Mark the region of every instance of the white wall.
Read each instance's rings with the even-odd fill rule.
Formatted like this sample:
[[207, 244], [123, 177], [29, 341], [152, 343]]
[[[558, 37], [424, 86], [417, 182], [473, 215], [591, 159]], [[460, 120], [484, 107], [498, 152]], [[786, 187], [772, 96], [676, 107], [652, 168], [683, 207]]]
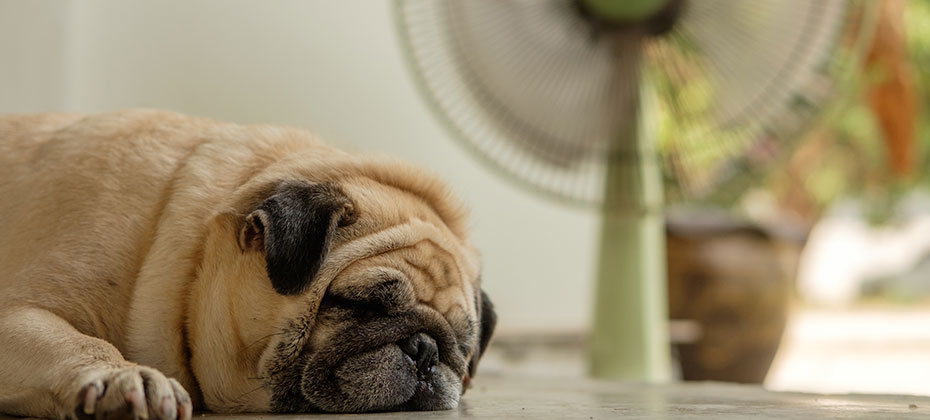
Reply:
[[[28, 75], [27, 80], [49, 80], [51, 84], [23, 85], [20, 73], [0, 72], [0, 92], [17, 86], [1, 103], [3, 111], [35, 109], [40, 103], [49, 109], [63, 108], [91, 112], [131, 107], [157, 107], [233, 121], [282, 123], [311, 129], [334, 144], [353, 149], [399, 155], [433, 169], [445, 177], [472, 207], [475, 240], [484, 254], [484, 285], [499, 308], [502, 330], [579, 329], [585, 326], [590, 315], [596, 220], [590, 213], [541, 199], [503, 180], [471, 156], [443, 130], [417, 93], [399, 49], [390, 1], [351, 0], [258, 2], [254, 1], [115, 0], [71, 2], [68, 12], [14, 0], [0, 0], [0, 22], [21, 22], [13, 27], [0, 26], [2, 38], [36, 32], [32, 22], [43, 22], [66, 15], [69, 23], [56, 21], [52, 33], [68, 29], [65, 54], [52, 42], [31, 41], [55, 58], [67, 57], [65, 78], [48, 71]], [[0, 40], [0, 55], [24, 56], [23, 45]], [[59, 97], [36, 102], [29, 99], [33, 90], [44, 95], [55, 89]], [[45, 64], [31, 61], [23, 65], [37, 70]]]
[[65, 107], [66, 49], [69, 3], [44, 0], [28, 1], [0, 0], [0, 112], [58, 111]]

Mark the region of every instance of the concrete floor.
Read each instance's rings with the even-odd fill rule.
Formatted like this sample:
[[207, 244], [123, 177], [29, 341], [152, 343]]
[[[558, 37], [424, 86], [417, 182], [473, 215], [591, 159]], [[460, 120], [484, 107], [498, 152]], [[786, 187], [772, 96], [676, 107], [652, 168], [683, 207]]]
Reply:
[[[675, 383], [667, 385], [648, 385], [576, 379], [498, 377], [491, 375], [475, 378], [475, 388], [469, 390], [457, 410], [434, 412], [402, 412], [353, 415], [271, 415], [267, 414], [227, 415], [195, 413], [194, 420], [292, 420], [310, 418], [348, 418], [356, 420], [391, 418], [454, 418], [499, 419], [525, 418], [542, 419], [749, 419], [815, 419], [830, 418], [853, 419], [895, 419], [928, 418], [930, 414], [930, 397], [882, 395], [837, 395], [773, 392], [759, 387], [718, 383]], [[15, 419], [1, 415], [0, 419]]]
[[[499, 419], [522, 418], [555, 419], [755, 419], [817, 419], [822, 418], [871, 419], [926, 418], [930, 415], [930, 397], [860, 395], [829, 395], [769, 392], [758, 387], [711, 383], [673, 384], [662, 386], [614, 383], [589, 380], [527, 379], [492, 377], [476, 377], [476, 387], [467, 393], [457, 410], [441, 412], [417, 412], [387, 413], [341, 416], [353, 419], [410, 418], [473, 418]], [[230, 418], [244, 420], [286, 420], [310, 417], [333, 417], [337, 416], [256, 415], [222, 416], [206, 415], [206, 419]]]

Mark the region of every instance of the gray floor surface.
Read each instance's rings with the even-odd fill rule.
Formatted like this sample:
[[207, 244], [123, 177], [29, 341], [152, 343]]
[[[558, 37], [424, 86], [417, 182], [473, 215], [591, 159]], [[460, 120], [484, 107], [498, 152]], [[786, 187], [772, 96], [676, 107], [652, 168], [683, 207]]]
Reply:
[[557, 419], [825, 419], [871, 419], [930, 418], [930, 397], [883, 395], [834, 395], [770, 392], [759, 387], [717, 383], [677, 383], [665, 385], [649, 385], [576, 379], [538, 379], [489, 376], [475, 379], [476, 386], [466, 394], [458, 409], [439, 412], [404, 412], [351, 415], [276, 415], [263, 414], [221, 415], [195, 413], [195, 420], [235, 419], [240, 420], [289, 420], [307, 418], [349, 418], [358, 420], [392, 418]]
[[[769, 392], [758, 387], [716, 383], [678, 383], [666, 385], [648, 385], [573, 379], [566, 380], [492, 377], [477, 377], [473, 388], [464, 397], [458, 409], [444, 412], [386, 413], [340, 416], [355, 419], [404, 418], [464, 418], [487, 419], [531, 418], [540, 419], [790, 419], [821, 419], [825, 418], [868, 419], [930, 418], [930, 397], [879, 395], [831, 395]], [[315, 416], [271, 415], [242, 415], [229, 417], [241, 420], [281, 420], [311, 417], [336, 417], [332, 415]], [[206, 415], [212, 420], [221, 416]]]

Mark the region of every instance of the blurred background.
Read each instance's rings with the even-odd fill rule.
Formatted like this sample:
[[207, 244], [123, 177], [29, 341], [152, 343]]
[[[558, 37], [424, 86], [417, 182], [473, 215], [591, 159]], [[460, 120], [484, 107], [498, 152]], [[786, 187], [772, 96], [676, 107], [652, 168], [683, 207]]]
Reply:
[[[418, 91], [398, 35], [394, 4], [388, 1], [105, 1], [0, 0], [0, 112], [98, 112], [134, 107], [160, 108], [236, 122], [285, 124], [308, 129], [334, 145], [351, 150], [396, 155], [433, 169], [449, 182], [471, 209], [474, 241], [483, 254], [485, 287], [499, 311], [499, 333], [482, 367], [483, 372], [557, 377], [585, 375], [586, 344], [591, 322], [600, 217], [597, 212], [537, 195], [500, 176], [453, 139]], [[846, 101], [797, 140], [797, 147], [752, 187], [722, 201], [679, 202], [670, 209], [667, 227], [670, 327], [676, 377], [763, 383], [769, 389], [828, 392], [900, 393], [930, 395], [930, 174], [930, 106], [930, 0], [875, 0], [881, 2], [873, 40], [855, 77], [845, 81]]]

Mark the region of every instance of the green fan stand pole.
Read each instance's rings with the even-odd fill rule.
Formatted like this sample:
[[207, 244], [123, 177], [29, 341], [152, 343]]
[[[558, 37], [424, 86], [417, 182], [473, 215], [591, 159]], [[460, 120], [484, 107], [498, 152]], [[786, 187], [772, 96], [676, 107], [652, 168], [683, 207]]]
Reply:
[[[670, 348], [668, 330], [665, 248], [665, 229], [663, 213], [663, 188], [653, 129], [642, 124], [650, 108], [640, 103], [643, 94], [638, 90], [632, 94], [624, 112], [628, 114], [618, 142], [618, 152], [610, 157], [607, 172], [600, 242], [593, 328], [591, 337], [590, 372], [595, 377], [644, 382], [664, 382], [670, 379]], [[617, 17], [627, 6], [631, 14], [640, 17], [654, 13], [665, 1], [603, 1], [587, 0], [593, 10], [610, 10], [611, 16]], [[618, 80], [639, 80], [638, 66], [629, 64], [639, 62], [641, 38], [626, 39], [615, 42], [616, 60], [627, 60], [618, 64], [617, 69], [631, 69], [635, 74], [618, 74]], [[640, 89], [637, 84], [630, 89]]]

